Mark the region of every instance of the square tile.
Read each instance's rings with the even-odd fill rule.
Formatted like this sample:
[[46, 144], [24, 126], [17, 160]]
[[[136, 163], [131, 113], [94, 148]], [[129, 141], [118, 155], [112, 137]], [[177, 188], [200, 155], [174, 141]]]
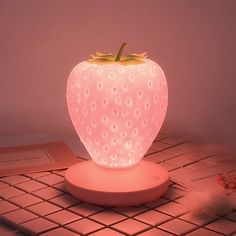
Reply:
[[186, 152], [186, 153], [182, 155], [182, 156], [195, 161], [200, 161], [202, 159], [206, 158], [206, 155], [203, 154], [198, 152]]
[[12, 197], [18, 196], [26, 193], [16, 188], [12, 187], [6, 187], [8, 188], [4, 188], [0, 189], [0, 197], [4, 199], [8, 199]]
[[222, 234], [219, 234], [215, 232], [209, 230], [207, 229], [202, 228], [198, 229], [186, 235], [189, 236], [222, 236]]
[[148, 210], [149, 209], [143, 206], [136, 206], [138, 207], [133, 206], [130, 206], [126, 207], [115, 207], [111, 209], [126, 216], [132, 217], [139, 214], [140, 213], [144, 212]]
[[194, 214], [188, 213], [186, 214], [179, 217], [179, 218], [194, 224], [201, 226], [205, 225], [217, 219], [217, 217], [215, 216], [205, 215], [207, 216], [199, 216], [199, 217], [192, 215]]
[[66, 188], [65, 181], [54, 185], [53, 186], [53, 187], [59, 190], [64, 192], [68, 192]]
[[179, 219], [174, 219], [172, 220], [167, 222], [159, 226], [159, 228], [170, 232], [177, 235], [184, 235], [189, 232], [192, 231], [197, 228], [197, 226], [192, 224]]
[[47, 171], [45, 172], [40, 172], [30, 173], [24, 174], [27, 176], [33, 179], [36, 179], [43, 176], [50, 175], [51, 173]]
[[197, 161], [193, 160], [186, 155], [182, 155], [175, 157], [170, 160], [169, 161], [169, 162], [174, 164], [180, 167], [188, 165], [196, 162]]
[[59, 183], [63, 182], [65, 179], [62, 177], [58, 175], [54, 174], [51, 174], [49, 175], [38, 178], [37, 177], [37, 181], [42, 182], [42, 183], [47, 185], [52, 186]]
[[42, 233], [48, 230], [54, 229], [54, 228], [58, 227], [58, 225], [52, 222], [42, 218], [37, 218], [30, 221], [24, 223], [20, 225], [24, 230], [32, 234], [37, 234]]
[[38, 216], [26, 210], [22, 209], [17, 209], [17, 210], [7, 213], [3, 215], [2, 216], [3, 220], [8, 222], [12, 224], [20, 224], [27, 221], [37, 218], [38, 218]]
[[53, 198], [49, 200], [50, 202], [55, 204], [63, 208], [67, 208], [77, 204], [81, 201], [69, 194], [63, 194], [65, 195], [61, 195], [55, 198]]
[[53, 204], [46, 202], [43, 202], [36, 204], [29, 207], [27, 209], [32, 212], [41, 216], [44, 216], [60, 210], [61, 210], [61, 208]]
[[30, 194], [23, 194], [25, 195], [21, 195], [16, 197], [11, 198], [9, 201], [21, 207], [26, 207], [37, 203], [42, 202], [42, 199], [41, 199]]
[[9, 185], [5, 183], [1, 182], [0, 183], [0, 189], [4, 188], [9, 187]]
[[169, 200], [163, 198], [159, 198], [151, 202], [145, 203], [145, 207], [146, 206], [153, 209], [154, 208], [162, 205], [169, 202]]
[[155, 226], [153, 225], [158, 225], [171, 219], [173, 218], [165, 214], [152, 210], [150, 210], [135, 217], [135, 219], [137, 219], [144, 222], [145, 223], [149, 224]]
[[125, 220], [112, 226], [112, 228], [116, 229], [120, 231], [128, 234], [131, 235], [135, 234], [144, 230], [150, 228], [150, 226], [146, 224], [145, 224], [133, 219], [128, 219], [126, 220]]
[[183, 206], [183, 205], [178, 203], [172, 202], [170, 202], [157, 208], [155, 209], [157, 210], [175, 217], [187, 213], [187, 211]]
[[184, 196], [185, 194], [185, 193], [189, 192], [189, 189], [184, 186], [180, 185], [175, 183], [176, 184], [174, 184], [170, 187], [174, 187], [173, 188], [178, 190], [183, 191]]
[[151, 229], [140, 234], [137, 235], [139, 236], [173, 236], [173, 234], [166, 232], [160, 229], [154, 228], [152, 229]]
[[199, 162], [196, 162], [192, 164], [187, 166], [186, 168], [188, 168], [190, 170], [200, 170], [212, 167], [212, 165], [208, 163], [201, 161], [197, 161]]
[[101, 223], [106, 225], [110, 225], [120, 221], [126, 218], [126, 217], [115, 212], [110, 210], [107, 210], [103, 211], [99, 213], [93, 215], [88, 218], [90, 218]]
[[70, 210], [82, 216], [85, 216], [86, 217], [93, 214], [103, 210], [103, 208], [96, 205], [86, 203], [82, 203], [80, 204], [76, 204], [78, 205], [69, 208], [69, 210]]
[[160, 133], [160, 131], [157, 136], [155, 138], [154, 142], [160, 141], [164, 139], [165, 138], [169, 137], [169, 135], [164, 133]]
[[155, 153], [145, 156], [144, 159], [149, 161], [149, 160], [153, 162], [158, 163], [162, 161], [165, 161], [170, 159], [173, 158], [173, 155], [169, 153], [163, 152], [158, 152], [156, 153]]
[[162, 139], [162, 142], [173, 145], [178, 145], [184, 143], [188, 142], [187, 141], [187, 140], [181, 137], [169, 137]]
[[166, 198], [170, 200], [176, 200], [176, 199], [184, 196], [186, 194], [182, 191], [171, 187], [169, 187], [167, 191], [163, 196], [163, 198]]
[[172, 154], [176, 156], [181, 155], [185, 153], [185, 151], [184, 151], [180, 148], [178, 146], [174, 146], [174, 147], [169, 148], [164, 151], [164, 152]]
[[65, 229], [61, 227], [59, 228], [58, 228], [51, 230], [48, 232], [46, 232], [42, 234], [39, 235], [41, 236], [59, 236], [57, 235], [64, 236], [78, 236], [78, 234], [69, 230]]
[[81, 219], [81, 216], [78, 215], [69, 211], [65, 210], [60, 210], [62, 211], [58, 211], [54, 213], [47, 215], [45, 218], [50, 220], [60, 225], [62, 225], [70, 223], [77, 220]]
[[236, 222], [236, 212], [233, 212], [229, 214], [226, 216], [226, 218], [235, 222]]
[[91, 220], [87, 219], [82, 219], [67, 225], [65, 227], [74, 231], [80, 234], [84, 235], [92, 232], [104, 227], [104, 226]]
[[30, 178], [20, 175], [15, 175], [17, 176], [10, 176], [1, 178], [1, 182], [2, 181], [10, 185], [14, 185], [20, 183], [25, 182], [30, 180]]
[[176, 165], [167, 161], [163, 162], [160, 162], [159, 165], [160, 165], [166, 169], [166, 170], [171, 171], [176, 169], [180, 167]]
[[63, 177], [65, 176], [65, 173], [67, 169], [65, 170], [61, 170], [58, 172], [56, 173], [59, 175]]
[[146, 154], [145, 155], [145, 156], [159, 151], [166, 149], [171, 146], [169, 145], [171, 144], [168, 144], [160, 142], [156, 141], [158, 142], [154, 142], [148, 150]]
[[236, 223], [232, 221], [230, 221], [226, 219], [220, 219], [206, 226], [205, 227], [209, 229], [213, 230], [220, 233], [229, 235], [233, 233], [236, 233]]
[[91, 234], [88, 235], [90, 236], [124, 236], [124, 234], [120, 233], [109, 228], [105, 228], [105, 229], [100, 230]]
[[184, 167], [181, 167], [172, 171], [171, 170], [171, 175], [170, 173], [171, 177], [177, 176], [175, 175], [179, 175], [182, 174], [180, 175], [187, 173], [187, 172], [191, 172], [192, 171], [189, 167], [188, 169], [188, 166]]
[[39, 197], [45, 200], [50, 200], [48, 199], [54, 198], [56, 197], [64, 194], [65, 193], [61, 191], [51, 187], [46, 187], [48, 188], [44, 188], [33, 192], [34, 195]]
[[30, 193], [37, 190], [47, 187], [47, 185], [40, 183], [39, 182], [34, 180], [31, 180], [17, 185], [16, 186], [26, 192]]
[[11, 227], [3, 222], [1, 220], [0, 222], [0, 235], [3, 236], [16, 236], [17, 234], [17, 232], [15, 228]]
[[0, 201], [0, 214], [2, 214], [13, 211], [19, 208], [19, 207], [13, 204], [8, 202], [9, 201]]

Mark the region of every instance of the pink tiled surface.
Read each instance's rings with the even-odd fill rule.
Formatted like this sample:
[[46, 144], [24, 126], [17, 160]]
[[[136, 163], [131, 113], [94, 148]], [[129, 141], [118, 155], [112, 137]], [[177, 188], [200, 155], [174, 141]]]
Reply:
[[[105, 207], [89, 204], [74, 198], [66, 192], [64, 181], [64, 176], [65, 170], [55, 170], [29, 174], [0, 178], [0, 236], [16, 235], [21, 236], [29, 234], [35, 235], [50, 236], [58, 235], [63, 236], [85, 235], [98, 236], [117, 236], [121, 235], [158, 236], [184, 235], [191, 236], [216, 236], [223, 235], [236, 236], [236, 209], [223, 217], [217, 217], [197, 218], [193, 216], [184, 209], [182, 204], [186, 189], [182, 186], [172, 182], [167, 193], [157, 200], [139, 206], [119, 207]], [[179, 174], [215, 164], [214, 156], [220, 155], [218, 149], [214, 151], [214, 146], [205, 146], [201, 149], [201, 145], [190, 142], [179, 137], [170, 137], [164, 134], [160, 134], [157, 138], [145, 157], [146, 160], [159, 164], [165, 167], [170, 171], [170, 175]]]

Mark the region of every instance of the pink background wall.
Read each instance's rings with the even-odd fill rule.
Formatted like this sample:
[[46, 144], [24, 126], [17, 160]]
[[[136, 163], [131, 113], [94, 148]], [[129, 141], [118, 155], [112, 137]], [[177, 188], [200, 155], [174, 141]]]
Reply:
[[235, 63], [236, 35], [235, 27], [236, 19], [235, 9], [236, 1], [224, 0], [177, 1], [139, 0], [127, 0], [123, 1], [107, 0], [46, 0], [0, 0], [0, 133], [74, 133], [66, 107], [65, 88], [68, 75], [72, 68], [79, 62], [88, 58], [90, 54], [98, 50], [115, 53], [121, 42], [128, 42], [127, 53], [148, 51], [150, 58], [158, 62], [165, 71], [169, 86], [169, 106], [164, 128], [167, 131], [178, 134], [189, 134], [209, 140], [225, 142], [233, 147], [236, 136], [236, 101], [236, 67]]

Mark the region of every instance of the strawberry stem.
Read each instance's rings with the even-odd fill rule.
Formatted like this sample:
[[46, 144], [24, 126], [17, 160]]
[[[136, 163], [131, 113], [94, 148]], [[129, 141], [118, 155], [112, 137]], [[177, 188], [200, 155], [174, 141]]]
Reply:
[[120, 61], [121, 56], [124, 48], [127, 44], [128, 43], [122, 43], [122, 44], [119, 50], [115, 59], [115, 61]]

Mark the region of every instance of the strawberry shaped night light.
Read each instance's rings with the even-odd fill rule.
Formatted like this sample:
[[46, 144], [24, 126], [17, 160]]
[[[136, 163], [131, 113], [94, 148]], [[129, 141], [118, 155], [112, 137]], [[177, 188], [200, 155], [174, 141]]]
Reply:
[[81, 199], [92, 203], [104, 205], [125, 205], [138, 204], [152, 200], [163, 194], [167, 190], [169, 176], [167, 171], [161, 167], [150, 162], [141, 160], [157, 135], [165, 118], [168, 101], [168, 91], [166, 79], [163, 71], [157, 63], [147, 58], [147, 53], [122, 55], [125, 44], [124, 42], [116, 55], [98, 52], [90, 59], [75, 66], [68, 79], [67, 86], [67, 103], [70, 116], [75, 129], [94, 162], [87, 161], [74, 165], [66, 171], [67, 188], [74, 195]]

